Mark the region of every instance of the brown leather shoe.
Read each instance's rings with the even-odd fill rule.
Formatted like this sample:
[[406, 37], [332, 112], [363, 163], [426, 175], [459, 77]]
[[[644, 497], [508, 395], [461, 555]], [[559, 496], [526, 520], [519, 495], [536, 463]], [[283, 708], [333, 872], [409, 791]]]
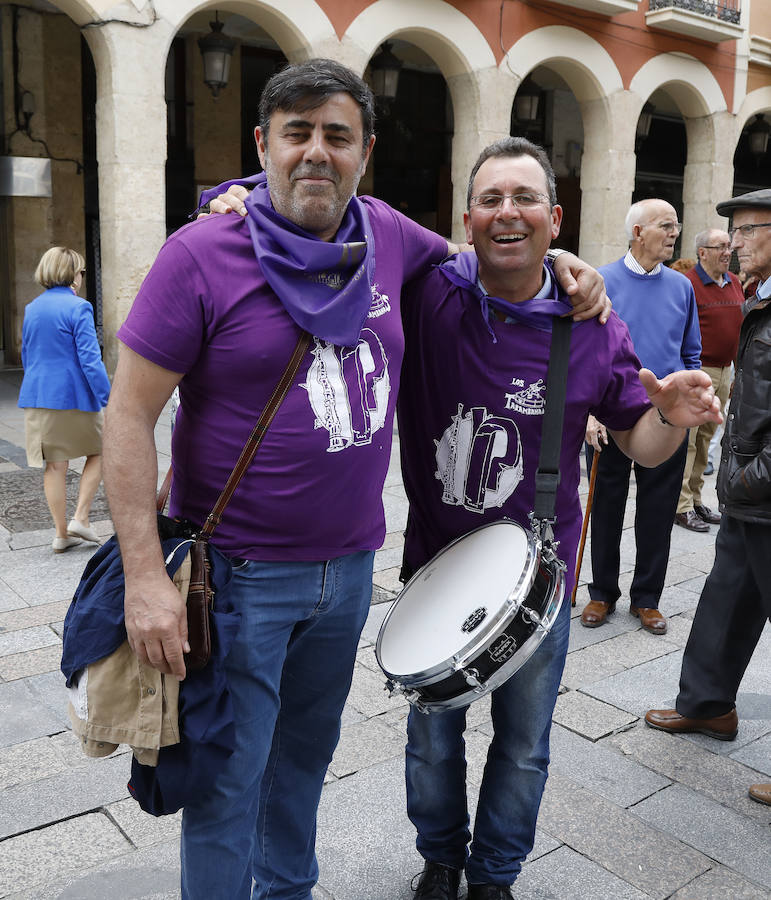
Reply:
[[771, 805], [771, 783], [763, 783], [751, 785], [748, 792], [751, 799], [763, 804]]
[[667, 619], [655, 608], [643, 608], [630, 605], [630, 613], [634, 616], [639, 618], [643, 628], [653, 634], [658, 635], [665, 634], [667, 630]]
[[583, 610], [580, 619], [582, 625], [589, 628], [597, 627], [605, 623], [608, 615], [614, 612], [616, 604], [602, 601], [590, 601]]
[[709, 507], [702, 505], [694, 505], [694, 511], [698, 517], [706, 523], [711, 524], [719, 524], [721, 520], [721, 513], [712, 511]]
[[[651, 727], [673, 733], [701, 733], [719, 740], [731, 741], [736, 738], [738, 731], [738, 717], [735, 708], [725, 714], [711, 718], [694, 718], [681, 716], [675, 709], [651, 709], [645, 715], [645, 723]], [[771, 784], [764, 787], [771, 789]]]
[[691, 509], [684, 513], [676, 513], [674, 520], [675, 524], [694, 532], [705, 533], [709, 532], [709, 527], [707, 523], [701, 519], [693, 509]]

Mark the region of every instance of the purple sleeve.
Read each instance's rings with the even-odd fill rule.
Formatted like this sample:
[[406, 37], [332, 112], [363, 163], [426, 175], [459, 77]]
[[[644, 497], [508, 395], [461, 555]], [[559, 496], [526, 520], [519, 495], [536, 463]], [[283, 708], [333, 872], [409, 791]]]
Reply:
[[638, 373], [642, 366], [635, 352], [627, 325], [614, 312], [606, 325], [597, 327], [610, 329], [606, 360], [598, 360], [598, 364], [606, 365], [609, 376], [605, 393], [600, 403], [591, 411], [593, 415], [609, 428], [613, 430], [623, 431], [631, 429], [639, 419], [651, 406], [645, 390], [640, 383]]
[[127, 346], [141, 356], [170, 371], [184, 373], [190, 369], [200, 353], [206, 330], [205, 300], [208, 295], [208, 288], [197, 264], [181, 241], [172, 236], [162, 248], [139, 291], [126, 320], [117, 332], [117, 337]]
[[403, 281], [406, 282], [429, 271], [430, 267], [442, 261], [447, 255], [447, 239], [420, 225], [391, 208], [388, 204], [370, 197], [362, 197], [370, 213], [377, 215], [390, 223], [394, 241], [401, 242], [403, 265]]

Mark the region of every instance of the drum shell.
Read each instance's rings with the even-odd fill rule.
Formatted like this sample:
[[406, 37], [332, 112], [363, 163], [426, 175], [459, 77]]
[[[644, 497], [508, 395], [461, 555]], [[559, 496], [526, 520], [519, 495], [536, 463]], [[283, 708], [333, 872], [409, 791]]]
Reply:
[[548, 545], [545, 549], [537, 537], [514, 523], [509, 522], [527, 536], [527, 551], [520, 576], [496, 614], [490, 617], [483, 628], [443, 661], [422, 670], [408, 673], [391, 672], [383, 662], [381, 650], [391, 617], [400, 601], [409, 595], [410, 588], [430, 566], [434, 566], [459, 543], [490, 526], [483, 526], [449, 544], [410, 579], [384, 620], [376, 645], [376, 659], [388, 678], [388, 685], [392, 691], [403, 693], [410, 702], [423, 712], [430, 713], [467, 705], [505, 682], [522, 666], [537, 648], [555, 621], [564, 597], [565, 588], [564, 565]]

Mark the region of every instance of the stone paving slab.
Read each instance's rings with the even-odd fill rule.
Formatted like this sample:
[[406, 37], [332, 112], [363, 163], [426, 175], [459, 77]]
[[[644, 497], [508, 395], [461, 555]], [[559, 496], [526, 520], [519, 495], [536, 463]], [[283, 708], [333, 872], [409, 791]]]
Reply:
[[730, 753], [731, 758], [767, 776], [771, 776], [771, 735], [766, 735], [738, 750]]
[[82, 865], [77, 872], [60, 876], [38, 886], [32, 891], [24, 891], [10, 895], [7, 900], [176, 900], [180, 897], [179, 882], [179, 845], [175, 840], [169, 842], [119, 856], [111, 860], [94, 865]]
[[649, 900], [650, 895], [629, 885], [613, 874], [570, 848], [563, 846], [547, 856], [526, 864], [515, 884], [515, 895], [518, 900], [592, 900]]
[[[650, 708], [664, 708], [672, 706], [676, 695], [682, 661], [682, 653], [678, 651], [583, 687], [584, 692], [595, 698], [641, 717]], [[651, 635], [651, 640], [658, 640], [658, 637]]]
[[639, 890], [662, 900], [710, 868], [710, 862], [707, 857], [645, 823], [633, 813], [601, 799], [561, 775], [553, 775], [547, 782], [540, 814], [540, 826], [581, 854], [588, 857]]
[[553, 717], [553, 721], [591, 740], [595, 740], [633, 724], [637, 717], [608, 704], [600, 702], [580, 691], [570, 691], [558, 697]]
[[[19, 593], [14, 590], [4, 581], [0, 578], [0, 612], [13, 611], [23, 608], [27, 605]], [[5, 561], [11, 557], [4, 557], [4, 568], [5, 566]]]
[[[6, 896], [12, 891], [28, 890], [36, 885], [93, 865], [103, 860], [126, 853], [133, 848], [115, 825], [104, 814], [94, 813], [54, 824], [44, 828], [23, 834], [0, 843], [0, 896]], [[42, 894], [34, 890], [29, 896], [40, 898]]]
[[0, 747], [5, 747], [50, 734], [61, 730], [61, 721], [51, 709], [37, 702], [37, 697], [26, 682], [0, 684]]
[[4, 557], [2, 580], [30, 606], [42, 605], [58, 601], [70, 600], [79, 582], [82, 572], [95, 549], [95, 544], [84, 542], [65, 553], [57, 554], [49, 551], [41, 552], [40, 547], [14, 551], [9, 557]]
[[743, 816], [680, 785], [673, 785], [638, 804], [634, 809], [635, 814], [655, 827], [675, 836], [680, 840], [745, 876], [750, 875], [767, 889], [771, 889], [771, 854], [769, 850], [769, 830], [766, 826], [750, 822]]
[[60, 601], [55, 603], [46, 604], [42, 606], [30, 607], [25, 606], [17, 609], [0, 612], [0, 636], [4, 633], [32, 627], [38, 625], [55, 623], [62, 620], [69, 607], [69, 601]]
[[606, 741], [594, 743], [556, 724], [552, 728], [550, 745], [551, 755], [550, 772], [570, 778], [574, 783], [587, 789], [620, 807], [627, 808], [671, 784], [670, 780], [638, 762], [621, 754]]
[[108, 814], [116, 823], [134, 846], [141, 849], [171, 841], [178, 842], [181, 830], [182, 811], [172, 815], [156, 817], [144, 812], [137, 802], [132, 798], [127, 798], [110, 804], [105, 807]]
[[366, 716], [377, 716], [396, 708], [407, 705], [405, 700], [397, 695], [391, 698], [385, 688], [385, 677], [357, 663], [354, 668], [353, 683], [346, 704]]
[[[625, 756], [635, 760], [670, 780], [675, 781], [710, 799], [759, 822], [771, 822], [771, 807], [765, 807], [750, 800], [746, 792], [751, 783], [763, 780], [759, 773], [733, 760], [687, 741], [684, 737], [672, 735], [647, 727], [641, 722], [636, 728], [613, 736], [606, 742]], [[707, 738], [711, 746], [724, 743]]]
[[393, 728], [377, 718], [353, 724], [341, 729], [341, 738], [328, 769], [337, 777], [341, 778], [385, 760], [397, 757], [403, 759], [406, 735], [400, 734]]
[[655, 637], [641, 630], [626, 632], [569, 654], [566, 663], [561, 683], [573, 688], [600, 680], [624, 670], [664, 655], [677, 649], [677, 645], [671, 642], [668, 634], [663, 637]]
[[90, 760], [83, 767], [9, 788], [0, 795], [0, 839], [42, 827], [49, 823], [77, 816], [128, 796], [127, 783], [129, 777], [130, 759], [125, 754], [113, 758]]
[[45, 648], [32, 650], [0, 658], [0, 680], [7, 682], [58, 670], [60, 666], [61, 656], [61, 644], [59, 639], [52, 630], [51, 635], [56, 638], [57, 644]]
[[671, 900], [767, 900], [771, 897], [771, 893], [760, 886], [747, 880], [726, 868], [717, 865], [711, 870], [673, 894]]
[[320, 871], [319, 884], [336, 900], [411, 900], [410, 878], [422, 870], [423, 862], [414, 847], [414, 830], [406, 815], [404, 799], [404, 759], [400, 757], [378, 764], [325, 787], [319, 807], [317, 849]]
[[0, 634], [0, 657], [5, 657], [13, 655], [56, 645], [60, 645], [60, 640], [48, 625], [38, 625]]
[[48, 711], [58, 725], [57, 727], [52, 727], [47, 733], [52, 734], [71, 728], [67, 711], [68, 694], [63, 675], [57, 670], [25, 678], [24, 683], [28, 689], [33, 700], [37, 707]]

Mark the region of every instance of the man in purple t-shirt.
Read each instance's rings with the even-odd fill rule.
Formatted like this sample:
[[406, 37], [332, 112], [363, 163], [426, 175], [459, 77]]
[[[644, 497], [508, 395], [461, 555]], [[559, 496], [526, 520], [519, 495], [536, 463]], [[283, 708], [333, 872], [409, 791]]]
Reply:
[[[543, 150], [520, 138], [505, 138], [481, 153], [468, 185], [467, 239], [477, 252], [450, 259], [407, 288], [403, 304], [406, 344], [398, 409], [404, 482], [411, 508], [404, 549], [404, 573], [407, 577], [450, 541], [504, 516], [526, 527], [534, 499], [552, 318], [571, 311], [543, 260], [550, 241], [558, 235], [562, 212], [556, 201], [554, 173]], [[472, 840], [466, 801], [464, 732], [467, 707], [425, 715], [412, 708], [409, 715], [406, 769], [408, 815], [417, 829], [417, 849], [426, 861], [414, 900], [455, 900], [463, 868], [469, 885], [468, 900], [504, 900], [533, 844], [538, 810], [547, 775], [549, 731], [568, 644], [570, 608], [564, 603], [554, 627], [522, 669], [492, 693], [493, 736], [484, 771]], [[578, 492], [580, 450], [589, 412], [601, 417], [623, 450], [644, 466], [656, 466], [673, 453], [685, 438], [685, 426], [721, 418], [709, 377], [698, 371], [678, 371], [661, 380], [638, 363], [627, 328], [614, 313], [604, 327], [595, 318], [573, 326], [554, 531], [567, 572], [566, 596], [571, 593], [581, 514]]]
[[[230, 597], [242, 620], [226, 666], [235, 722], [235, 751], [208, 789], [186, 805], [182, 825], [182, 897], [287, 898], [309, 900], [318, 872], [314, 850], [315, 816], [324, 776], [339, 735], [340, 716], [350, 684], [358, 638], [370, 605], [373, 551], [382, 544], [385, 528], [381, 494], [390, 456], [392, 425], [404, 343], [400, 304], [401, 287], [447, 255], [449, 244], [373, 198], [356, 198], [355, 191], [373, 146], [373, 97], [367, 85], [348, 68], [329, 60], [312, 60], [274, 75], [262, 95], [256, 139], [264, 173], [246, 202], [246, 217], [220, 216], [181, 229], [165, 243], [118, 335], [123, 345], [112, 391], [104, 437], [105, 479], [125, 570], [125, 621], [130, 645], [142, 661], [182, 679], [187, 638], [185, 607], [164, 569], [153, 505], [158, 472], [152, 427], [177, 383], [182, 400], [173, 437], [174, 482], [171, 513], [201, 523], [211, 510], [247, 438], [284, 369], [302, 328], [313, 341], [254, 461], [228, 506], [212, 542], [234, 561]], [[596, 306], [592, 292], [583, 302], [589, 313]]]

